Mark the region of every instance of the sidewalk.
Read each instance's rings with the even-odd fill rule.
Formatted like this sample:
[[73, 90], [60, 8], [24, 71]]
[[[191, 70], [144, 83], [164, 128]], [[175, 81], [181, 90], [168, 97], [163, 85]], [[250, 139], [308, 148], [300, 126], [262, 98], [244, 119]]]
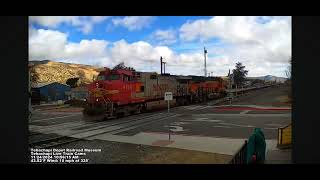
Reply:
[[266, 157], [266, 161], [265, 164], [292, 164], [291, 149], [285, 149], [283, 150], [278, 149], [274, 150], [271, 150], [267, 151]]
[[[126, 136], [106, 134], [99, 135], [92, 137], [88, 138], [89, 141], [95, 139], [119, 142], [135, 144], [139, 144], [164, 147], [175, 148], [190, 150], [205, 152], [221, 154], [227, 155], [234, 156], [242, 146], [246, 139], [221, 138], [198, 136], [183, 135], [171, 134], [171, 138], [169, 142], [168, 133], [161, 133], [143, 132], [137, 134], [133, 136]], [[267, 150], [274, 150], [277, 143], [277, 140], [266, 140], [267, 146]]]

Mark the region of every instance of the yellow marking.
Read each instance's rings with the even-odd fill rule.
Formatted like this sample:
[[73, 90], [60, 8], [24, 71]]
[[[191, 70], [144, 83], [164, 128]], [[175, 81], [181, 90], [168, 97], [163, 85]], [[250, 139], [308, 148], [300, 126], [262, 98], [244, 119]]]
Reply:
[[[287, 145], [292, 144], [292, 126], [290, 123], [290, 125], [284, 128], [280, 128], [278, 132], [279, 134], [278, 144], [281, 145]], [[282, 129], [282, 133], [281, 131], [280, 129]]]

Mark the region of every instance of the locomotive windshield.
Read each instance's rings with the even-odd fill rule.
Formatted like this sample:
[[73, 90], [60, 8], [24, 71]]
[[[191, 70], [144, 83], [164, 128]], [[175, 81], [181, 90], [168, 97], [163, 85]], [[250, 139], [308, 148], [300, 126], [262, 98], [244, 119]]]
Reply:
[[99, 81], [104, 80], [119, 80], [120, 79], [120, 75], [119, 74], [115, 74], [107, 75], [107, 76], [103, 74], [99, 75], [98, 74], [97, 80], [101, 80]]
[[105, 76], [103, 75], [99, 75], [97, 78], [97, 80], [105, 80]]
[[120, 79], [120, 75], [118, 74], [112, 74], [108, 76], [107, 76], [106, 80], [119, 80]]

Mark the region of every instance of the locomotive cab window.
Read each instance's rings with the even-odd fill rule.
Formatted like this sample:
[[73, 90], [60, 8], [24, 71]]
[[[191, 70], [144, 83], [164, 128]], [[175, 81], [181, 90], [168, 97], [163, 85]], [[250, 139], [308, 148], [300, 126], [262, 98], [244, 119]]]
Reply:
[[132, 77], [127, 75], [123, 75], [123, 81], [132, 81]]
[[140, 86], [140, 92], [144, 92], [144, 86]]
[[120, 79], [120, 75], [118, 74], [112, 74], [108, 76], [107, 79], [108, 80], [119, 80]]
[[105, 80], [105, 76], [103, 75], [99, 75], [97, 78], [97, 80]]

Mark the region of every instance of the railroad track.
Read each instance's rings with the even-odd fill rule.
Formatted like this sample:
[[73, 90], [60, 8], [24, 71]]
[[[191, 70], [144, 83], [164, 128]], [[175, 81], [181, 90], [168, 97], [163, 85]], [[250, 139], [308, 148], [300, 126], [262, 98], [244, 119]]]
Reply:
[[[98, 127], [89, 128], [82, 131], [66, 135], [42, 140], [34, 142], [29, 143], [29, 147], [40, 148], [48, 148], [65, 144], [85, 139], [86, 138], [90, 138], [99, 135], [109, 133], [113, 133], [113, 134], [132, 129], [145, 125], [149, 124], [166, 119], [177, 116], [178, 115], [168, 115], [164, 113], [152, 114], [148, 116], [144, 116], [145, 114], [140, 115], [136, 115], [127, 120], [120, 122], [110, 123], [110, 121], [98, 122], [89, 123], [84, 125], [73, 126], [72, 129], [79, 128], [85, 129], [88, 126], [94, 125]], [[112, 126], [117, 128], [112, 129], [90, 134], [91, 135], [86, 135], [79, 138], [71, 137], [74, 136], [80, 135], [88, 132], [96, 131], [107, 128], [111, 128]], [[61, 127], [63, 128], [58, 128], [52, 129], [48, 131], [45, 131], [46, 133], [58, 130], [66, 129], [71, 127]], [[226, 98], [222, 98], [213, 104], [220, 103], [226, 101]], [[41, 134], [37, 132], [36, 132], [30, 134], [35, 135]], [[126, 125], [121, 127], [117, 127], [118, 125]], [[120, 121], [117, 118], [116, 121]], [[193, 111], [195, 110], [190, 110]]]
[[[125, 131], [131, 129], [137, 128], [137, 127], [153, 123], [159, 121], [161, 121], [168, 118], [178, 116], [175, 114], [171, 115], [163, 114], [154, 114], [147, 117], [142, 117], [138, 119], [123, 121], [125, 122], [120, 122], [97, 127], [87, 130], [74, 133], [63, 136], [60, 136], [51, 138], [29, 143], [29, 146], [33, 148], [48, 148], [65, 144], [81, 140], [103, 134], [110, 133], [117, 133], [121, 131]], [[85, 133], [91, 132], [93, 131], [98, 131], [98, 132], [83, 136], [80, 138], [76, 138], [71, 136], [78, 136]], [[99, 132], [98, 130], [104, 129], [106, 128], [110, 128], [114, 126], [115, 128], [112, 129]], [[121, 124], [126, 125], [121, 127], [116, 127], [116, 126], [121, 125]]]
[[[124, 117], [122, 118], [115, 119], [111, 121], [94, 122], [90, 122], [85, 124], [77, 125], [71, 125], [71, 126], [64, 124], [59, 124], [56, 126], [45, 128], [41, 128], [41, 129], [40, 133], [39, 131], [30, 133], [29, 136], [43, 134], [41, 133], [45, 133], [45, 134], [59, 130], [68, 129], [73, 129], [88, 128], [86, 127], [90, 126], [111, 125], [116, 125], [131, 121], [147, 118], [157, 115], [158, 114], [153, 114], [149, 113], [146, 117], [146, 112], [145, 114], [141, 114], [130, 116], [129, 116], [130, 118], [125, 121], [120, 121], [124, 119]], [[110, 124], [111, 122], [115, 122], [114, 124]]]

